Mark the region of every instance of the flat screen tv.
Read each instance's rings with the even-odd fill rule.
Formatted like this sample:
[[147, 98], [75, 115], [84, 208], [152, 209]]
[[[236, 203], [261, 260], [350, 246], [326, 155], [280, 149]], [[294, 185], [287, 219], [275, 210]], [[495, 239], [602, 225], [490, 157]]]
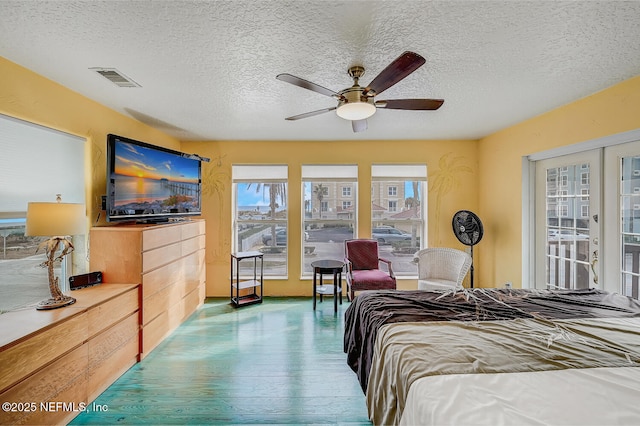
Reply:
[[150, 223], [167, 221], [201, 214], [201, 161], [196, 156], [115, 135], [109, 134], [107, 138], [107, 201], [106, 209], [108, 221], [132, 221]]

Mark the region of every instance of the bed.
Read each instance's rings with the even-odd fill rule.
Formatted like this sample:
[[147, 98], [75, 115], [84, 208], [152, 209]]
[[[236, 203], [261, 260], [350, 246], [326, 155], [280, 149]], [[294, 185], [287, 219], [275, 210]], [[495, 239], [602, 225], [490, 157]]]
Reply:
[[640, 391], [640, 316], [640, 303], [629, 298], [596, 290], [548, 291], [493, 289], [476, 289], [459, 292], [385, 291], [360, 293], [345, 312], [344, 347], [349, 365], [357, 375], [366, 397], [370, 419], [376, 424], [640, 424], [640, 408], [636, 407]]

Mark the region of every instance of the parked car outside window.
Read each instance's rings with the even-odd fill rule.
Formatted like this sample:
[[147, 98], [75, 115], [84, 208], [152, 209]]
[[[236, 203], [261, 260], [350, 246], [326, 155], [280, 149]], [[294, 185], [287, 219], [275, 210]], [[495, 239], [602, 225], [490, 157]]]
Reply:
[[576, 232], [569, 230], [562, 229], [562, 230], [553, 229], [548, 231], [548, 240], [589, 240], [589, 235]]
[[[281, 246], [286, 246], [287, 242], [287, 228], [276, 228], [276, 245]], [[270, 230], [262, 236], [262, 240], [264, 245], [272, 245], [272, 234]], [[305, 241], [307, 241], [309, 237], [307, 232], [305, 230], [304, 235]]]
[[387, 226], [377, 227], [372, 229], [372, 238], [377, 240], [381, 244], [389, 243], [399, 241], [411, 240], [411, 235], [403, 232], [395, 228]]

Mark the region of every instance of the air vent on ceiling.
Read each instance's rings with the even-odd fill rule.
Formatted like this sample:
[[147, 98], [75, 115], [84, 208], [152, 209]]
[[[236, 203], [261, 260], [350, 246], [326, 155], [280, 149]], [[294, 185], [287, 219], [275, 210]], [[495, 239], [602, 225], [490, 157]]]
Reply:
[[90, 69], [96, 72], [116, 85], [120, 87], [126, 87], [130, 88], [137, 87], [142, 87], [130, 78], [126, 76], [116, 69], [114, 68], [103, 68], [95, 67]]

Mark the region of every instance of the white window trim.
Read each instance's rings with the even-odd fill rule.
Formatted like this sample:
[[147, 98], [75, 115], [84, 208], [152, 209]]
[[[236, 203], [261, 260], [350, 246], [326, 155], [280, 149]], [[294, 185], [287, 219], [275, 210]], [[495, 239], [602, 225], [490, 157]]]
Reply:
[[[427, 215], [428, 209], [428, 195], [427, 190], [428, 186], [427, 173], [427, 164], [400, 164], [373, 164], [371, 167], [371, 178], [372, 182], [381, 181], [420, 181], [423, 183], [421, 193], [421, 207], [423, 224], [420, 236], [422, 247], [428, 247], [428, 219]], [[396, 276], [398, 280], [409, 279], [417, 279], [417, 272], [415, 276], [409, 275]], [[400, 211], [404, 207], [402, 203], [396, 205], [396, 211]], [[371, 192], [374, 190], [372, 186]]]
[[[301, 178], [302, 188], [308, 182], [340, 182], [351, 183], [350, 192], [354, 199], [352, 205], [354, 209], [353, 221], [347, 221], [353, 225], [355, 231], [358, 225], [358, 199], [357, 195], [358, 191], [358, 165], [354, 164], [342, 164], [338, 165], [332, 164], [303, 164], [301, 167]], [[300, 260], [301, 264], [300, 267], [301, 279], [305, 280], [309, 279], [313, 276], [313, 272], [305, 272], [304, 267], [304, 253], [301, 253]], [[323, 212], [331, 212], [328, 207], [329, 203], [323, 200], [320, 204], [320, 210]], [[326, 219], [315, 219], [310, 222], [315, 222], [315, 221], [328, 223], [333, 222], [348, 222], [343, 220], [338, 221]], [[305, 222], [309, 222], [304, 216], [304, 209], [303, 207], [301, 221], [304, 227]], [[336, 196], [342, 196], [343, 187], [336, 189]], [[301, 197], [304, 203], [304, 195]]]
[[[237, 228], [238, 224], [236, 206], [237, 208], [236, 189], [236, 184], [258, 182], [266, 183], [273, 182], [286, 182], [288, 187], [288, 165], [284, 165], [270, 164], [266, 165], [262, 164], [236, 164], [232, 166], [232, 207], [233, 211], [231, 233], [232, 249], [236, 251], [238, 242], [236, 238]], [[265, 280], [277, 280], [288, 279], [289, 269], [289, 262], [287, 256], [286, 271], [286, 275], [269, 275], [264, 277]], [[280, 223], [283, 221], [264, 221], [265, 224]], [[289, 212], [287, 211], [286, 226], [288, 230]]]

